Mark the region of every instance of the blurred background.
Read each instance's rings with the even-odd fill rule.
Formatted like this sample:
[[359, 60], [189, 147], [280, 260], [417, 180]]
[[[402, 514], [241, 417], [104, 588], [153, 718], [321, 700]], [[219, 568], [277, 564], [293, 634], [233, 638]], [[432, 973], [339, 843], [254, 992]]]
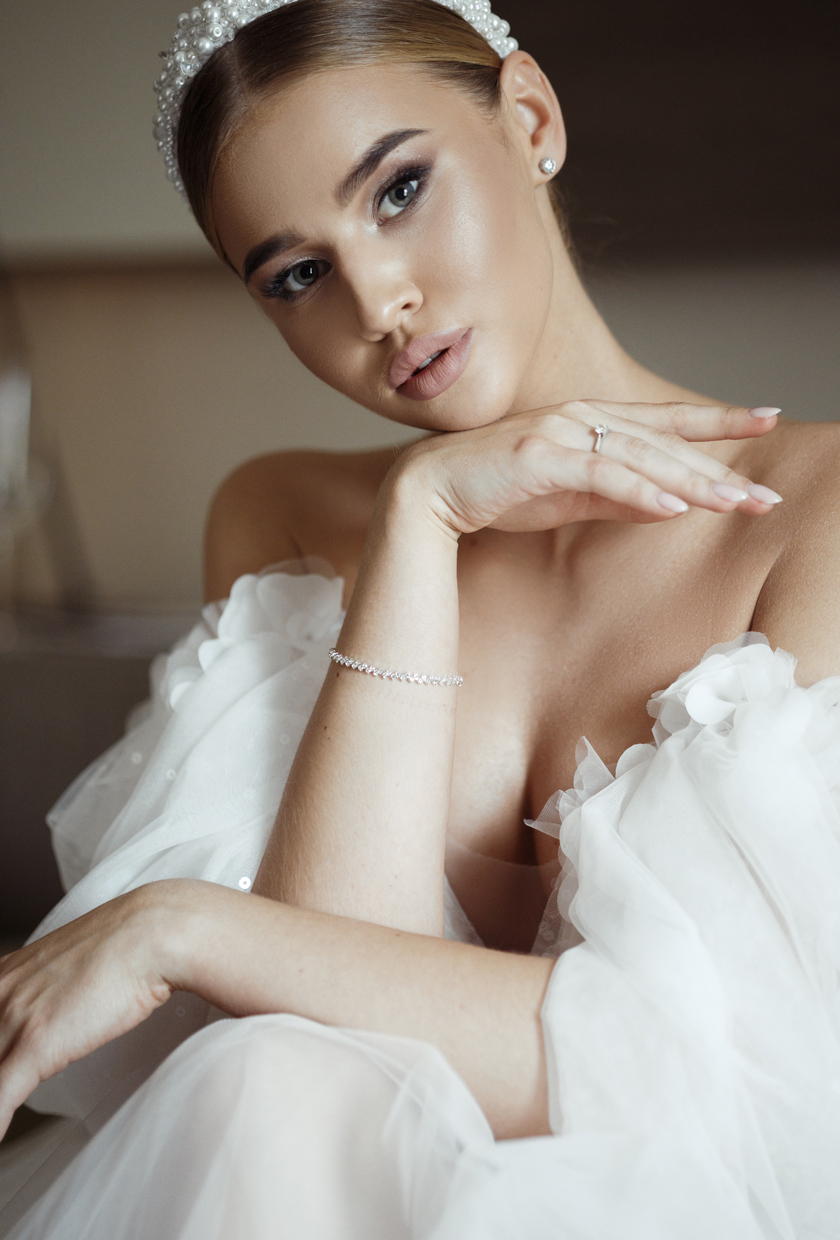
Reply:
[[[287, 447], [360, 448], [397, 441], [407, 436], [319, 384], [303, 370], [208, 247], [165, 178], [150, 133], [158, 50], [167, 46], [178, 14], [172, 0], [41, 0], [38, 5], [3, 0], [0, 55], [0, 747], [0, 937], [26, 934], [60, 894], [43, 815], [68, 782], [120, 733], [127, 710], [145, 695], [149, 658], [188, 627], [200, 601], [203, 517], [216, 485], [243, 458]], [[578, 259], [593, 295], [619, 339], [641, 362], [704, 393], [745, 404], [780, 404], [789, 417], [828, 420], [838, 417], [840, 313], [838, 10], [835, 0], [774, 5], [762, 0], [497, 0], [521, 45], [536, 54], [557, 88], [570, 131], [570, 158], [560, 177]]]

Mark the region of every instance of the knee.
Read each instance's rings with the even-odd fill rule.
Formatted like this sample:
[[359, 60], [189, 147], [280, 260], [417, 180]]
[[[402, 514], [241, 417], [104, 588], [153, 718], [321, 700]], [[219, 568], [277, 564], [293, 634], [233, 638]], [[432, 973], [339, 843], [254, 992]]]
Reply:
[[303, 1113], [312, 1116], [341, 1109], [350, 1114], [362, 1105], [367, 1113], [378, 1111], [383, 1121], [398, 1091], [398, 1085], [362, 1048], [341, 1032], [298, 1017], [277, 1015], [220, 1022], [196, 1036], [192, 1071], [200, 1080], [201, 1108], [217, 1115], [248, 1112], [253, 1120], [264, 1111], [275, 1124], [280, 1116]]

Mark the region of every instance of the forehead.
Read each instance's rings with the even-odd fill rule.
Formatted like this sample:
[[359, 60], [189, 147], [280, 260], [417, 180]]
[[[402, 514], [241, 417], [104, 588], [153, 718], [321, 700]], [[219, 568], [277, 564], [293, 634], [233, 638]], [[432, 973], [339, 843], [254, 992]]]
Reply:
[[288, 84], [253, 108], [221, 154], [213, 184], [213, 214], [218, 230], [258, 233], [282, 215], [287, 228], [300, 225], [299, 211], [311, 209], [312, 201], [329, 197], [348, 169], [385, 133], [403, 129], [422, 129], [434, 136], [449, 135], [469, 142], [469, 133], [487, 122], [465, 93], [436, 80], [419, 66], [372, 65], [316, 72]]

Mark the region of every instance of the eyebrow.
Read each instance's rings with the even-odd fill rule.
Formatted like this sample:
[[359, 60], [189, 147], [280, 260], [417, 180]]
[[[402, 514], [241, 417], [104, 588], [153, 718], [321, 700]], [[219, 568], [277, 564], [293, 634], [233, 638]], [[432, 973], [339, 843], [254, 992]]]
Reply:
[[255, 271], [271, 259], [287, 250], [303, 243], [304, 238], [294, 233], [278, 234], [265, 240], [254, 247], [247, 254], [243, 264], [242, 278], [247, 285]]
[[[359, 188], [376, 170], [385, 158], [396, 148], [412, 138], [429, 132], [421, 129], [404, 129], [390, 132], [375, 142], [349, 172], [336, 190], [336, 197], [340, 205], [345, 205], [352, 198]], [[266, 263], [285, 251], [303, 243], [304, 238], [295, 233], [275, 235], [258, 244], [249, 251], [243, 263], [242, 276], [246, 286], [255, 272]]]
[[359, 188], [376, 170], [384, 159], [397, 147], [412, 138], [427, 133], [424, 129], [404, 129], [390, 132], [373, 144], [351, 170], [338, 187], [336, 197], [340, 205], [345, 205], [354, 195]]

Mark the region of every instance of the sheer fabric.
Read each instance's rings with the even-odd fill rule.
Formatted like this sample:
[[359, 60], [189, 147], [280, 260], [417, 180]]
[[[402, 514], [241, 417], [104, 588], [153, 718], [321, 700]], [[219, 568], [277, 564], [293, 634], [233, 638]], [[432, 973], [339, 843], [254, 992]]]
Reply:
[[[557, 957], [542, 1014], [550, 1078], [551, 1137], [497, 1143], [463, 1082], [435, 1049], [409, 1039], [329, 1028], [289, 1015], [223, 1020], [193, 996], [177, 995], [146, 1024], [39, 1087], [30, 1105], [68, 1117], [0, 1158], [0, 1186], [23, 1182], [0, 1217], [0, 1234], [19, 1240], [99, 1240], [345, 1237], [446, 1240], [709, 1240], [827, 1240], [840, 1233], [840, 1036], [837, 987], [840, 950], [840, 677], [803, 689], [794, 684], [795, 660], [754, 634], [717, 648], [652, 700], [653, 742], [628, 749], [613, 771], [582, 741], [574, 789], [554, 796], [533, 826], [557, 836], [563, 865], [533, 951]], [[290, 764], [327, 666], [326, 654], [341, 624], [340, 583], [323, 573], [274, 572], [237, 581], [227, 605], [206, 609], [201, 625], [155, 668], [153, 702], [126, 737], [66, 793], [50, 819], [69, 894], [38, 930], [43, 933], [120, 892], [156, 877], [195, 876], [247, 889], [256, 870]], [[475, 943], [477, 936], [449, 890], [446, 933]]]

